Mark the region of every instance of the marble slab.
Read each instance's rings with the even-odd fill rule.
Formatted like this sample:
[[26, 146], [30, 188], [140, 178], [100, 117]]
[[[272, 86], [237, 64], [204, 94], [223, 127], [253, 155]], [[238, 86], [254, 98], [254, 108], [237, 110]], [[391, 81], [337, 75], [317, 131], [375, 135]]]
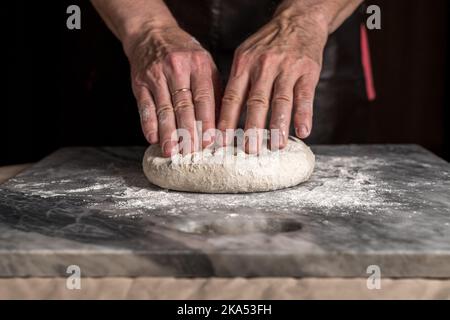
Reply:
[[83, 276], [193, 276], [255, 277], [262, 276], [367, 277], [367, 266], [379, 265], [382, 277], [424, 277], [437, 278], [450, 277], [450, 164], [420, 147], [413, 145], [346, 145], [312, 147], [317, 157], [316, 168], [310, 181], [296, 187], [267, 193], [239, 194], [195, 194], [162, 190], [150, 184], [142, 174], [141, 163], [144, 147], [82, 148], [61, 149], [6, 183], [0, 186], [0, 277], [65, 276], [68, 265], [79, 265]]

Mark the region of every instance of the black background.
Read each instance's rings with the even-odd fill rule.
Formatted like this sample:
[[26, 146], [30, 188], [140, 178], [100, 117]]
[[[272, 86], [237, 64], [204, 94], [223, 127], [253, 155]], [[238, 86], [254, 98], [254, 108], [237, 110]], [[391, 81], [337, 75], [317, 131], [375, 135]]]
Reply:
[[[88, 1], [78, 0], [62, 1], [2, 1], [1, 10], [2, 57], [1, 62], [2, 91], [0, 113], [0, 165], [33, 162], [62, 146], [79, 145], [146, 145], [140, 130], [139, 120], [130, 87], [128, 64], [120, 44], [107, 29]], [[370, 106], [370, 137], [368, 143], [417, 143], [445, 158], [450, 159], [448, 92], [449, 53], [447, 44], [449, 7], [446, 0], [379, 0], [366, 3], [380, 5], [382, 14], [382, 30], [369, 31], [375, 80], [378, 97]], [[82, 13], [82, 30], [67, 30], [66, 25], [66, 8], [72, 4], [80, 5]]]

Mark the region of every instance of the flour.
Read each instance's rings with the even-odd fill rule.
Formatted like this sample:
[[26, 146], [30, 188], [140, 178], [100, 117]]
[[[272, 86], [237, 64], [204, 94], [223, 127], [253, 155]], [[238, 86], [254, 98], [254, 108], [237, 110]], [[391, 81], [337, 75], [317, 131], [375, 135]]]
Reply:
[[391, 202], [387, 205], [386, 198], [392, 191], [387, 183], [378, 176], [382, 167], [390, 165], [380, 158], [362, 157], [341, 157], [318, 155], [315, 170], [308, 182], [293, 188], [264, 193], [236, 194], [196, 194], [163, 190], [147, 182], [139, 166], [117, 167], [110, 165], [100, 169], [80, 169], [68, 177], [64, 176], [61, 180], [54, 179], [48, 182], [17, 184], [23, 192], [44, 198], [53, 197], [70, 197], [83, 200], [89, 208], [110, 211], [114, 207], [112, 214], [122, 216], [137, 216], [151, 214], [182, 215], [188, 213], [193, 215], [197, 211], [214, 213], [226, 210], [231, 214], [253, 211], [284, 213], [295, 210], [308, 212], [311, 208], [318, 209], [325, 215], [337, 208], [345, 208], [342, 212], [358, 210], [369, 214], [378, 207], [396, 204]]
[[307, 207], [321, 208], [325, 211], [338, 207], [351, 208], [359, 207], [368, 209], [377, 207], [384, 203], [382, 194], [392, 192], [383, 182], [361, 169], [368, 168], [373, 168], [382, 164], [381, 160], [373, 159], [367, 159], [361, 168], [360, 158], [352, 157], [334, 157], [325, 162], [319, 161], [325, 157], [319, 157], [316, 170], [309, 182], [294, 188], [272, 192], [268, 194], [262, 193], [255, 193], [247, 195], [234, 195], [230, 194], [220, 195], [198, 194], [194, 195], [186, 193], [146, 189], [127, 188], [123, 194], [116, 196], [117, 201], [116, 206], [121, 209], [138, 210], [166, 207], [173, 213], [182, 212], [189, 208], [196, 208], [200, 204], [206, 208], [213, 210], [216, 203], [220, 203], [221, 208], [225, 207], [231, 210], [239, 210], [242, 206], [254, 209], [267, 210], [276, 208], [281, 211]]

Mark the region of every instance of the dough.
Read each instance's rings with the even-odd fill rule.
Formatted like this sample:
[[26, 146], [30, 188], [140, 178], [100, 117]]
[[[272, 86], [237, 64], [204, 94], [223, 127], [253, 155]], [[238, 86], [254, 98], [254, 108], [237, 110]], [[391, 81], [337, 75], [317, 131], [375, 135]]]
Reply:
[[207, 148], [201, 152], [185, 155], [178, 154], [170, 158], [162, 158], [160, 145], [151, 145], [144, 154], [143, 165], [144, 173], [150, 182], [165, 189], [169, 189], [181, 191], [209, 193], [239, 193], [269, 191], [294, 186], [309, 179], [314, 167], [315, 161], [314, 153], [301, 140], [290, 137], [287, 146], [282, 150], [273, 152], [266, 149], [259, 155], [248, 155], [241, 149], [231, 147], [225, 148], [211, 149]]

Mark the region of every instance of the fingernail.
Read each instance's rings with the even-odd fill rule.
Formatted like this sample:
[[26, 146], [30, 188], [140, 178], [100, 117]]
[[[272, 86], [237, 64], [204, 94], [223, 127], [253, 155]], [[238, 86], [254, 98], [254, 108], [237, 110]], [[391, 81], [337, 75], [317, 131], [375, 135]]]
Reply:
[[258, 144], [259, 142], [257, 136], [252, 136], [254, 137], [245, 137], [245, 148], [247, 153], [252, 154], [257, 154], [258, 152]]
[[271, 132], [269, 139], [269, 143], [268, 145], [270, 148], [270, 150], [275, 151], [281, 148], [284, 144], [284, 135], [283, 131], [277, 130], [272, 129]]
[[205, 148], [212, 144], [215, 140], [215, 137], [211, 137], [203, 139], [202, 144], [202, 148]]
[[278, 142], [279, 142], [278, 148], [283, 148], [285, 145], [286, 135], [284, 131], [281, 131], [280, 135], [279, 133], [279, 138]]
[[177, 150], [174, 148], [176, 143], [171, 141], [166, 141], [163, 145], [163, 152], [165, 156], [171, 156], [175, 154]]
[[233, 144], [234, 142], [234, 137], [232, 133], [231, 135], [229, 130], [226, 130], [224, 134], [225, 135], [225, 139], [223, 139], [223, 146], [228, 146]]
[[147, 141], [152, 144], [157, 143], [158, 138], [156, 133], [152, 132], [153, 133], [148, 133], [146, 137]]
[[215, 133], [208, 130], [209, 131], [205, 131], [202, 136], [202, 141], [203, 145], [208, 145], [214, 142], [216, 139]]
[[253, 143], [249, 143], [248, 145], [247, 143], [247, 152], [250, 154], [257, 154], [258, 152], [257, 146]]
[[298, 128], [296, 128], [296, 133], [299, 138], [306, 138], [309, 134], [309, 129], [304, 125], [300, 125], [300, 127]]

